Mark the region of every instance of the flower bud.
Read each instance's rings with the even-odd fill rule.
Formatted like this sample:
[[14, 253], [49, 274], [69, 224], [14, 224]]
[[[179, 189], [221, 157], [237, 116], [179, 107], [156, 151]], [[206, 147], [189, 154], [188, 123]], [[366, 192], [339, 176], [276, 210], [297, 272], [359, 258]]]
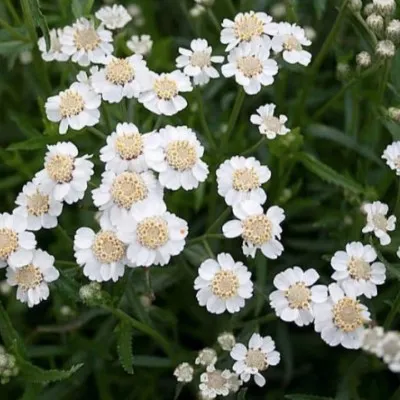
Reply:
[[396, 50], [395, 46], [393, 42], [389, 40], [382, 40], [377, 43], [375, 51], [378, 56], [384, 59], [392, 58], [395, 54]]
[[386, 29], [386, 33], [387, 39], [388, 39], [395, 43], [400, 43], [400, 20], [395, 19], [391, 21], [390, 21]]
[[305, 26], [304, 29], [306, 37], [311, 41], [314, 41], [317, 35], [315, 29], [310, 26]]
[[337, 64], [336, 71], [336, 75], [337, 79], [341, 81], [344, 80], [348, 79], [349, 76], [351, 72], [350, 66], [346, 63], [340, 62]]
[[396, 8], [396, 5], [395, 0], [373, 0], [373, 3], [376, 11], [380, 13], [383, 16], [389, 16], [393, 14]]
[[370, 15], [375, 12], [375, 8], [374, 4], [370, 3], [371, 4], [368, 4], [364, 7], [363, 12], [366, 17]]
[[92, 282], [89, 284], [85, 285], [80, 288], [79, 292], [79, 296], [82, 301], [83, 302], [89, 305], [96, 305], [103, 302], [103, 296], [100, 283], [96, 282]]
[[189, 363], [186, 362], [179, 364], [176, 368], [173, 373], [176, 378], [178, 382], [183, 382], [185, 383], [190, 382], [193, 380], [193, 376], [194, 370], [192, 366]]
[[0, 382], [1, 384], [5, 384], [9, 382], [11, 377], [18, 375], [19, 371], [16, 361], [15, 357], [11, 354], [7, 353], [4, 347], [0, 346]]
[[197, 4], [189, 10], [189, 14], [194, 18], [196, 18], [202, 15], [206, 10], [206, 9], [204, 6]]
[[362, 7], [362, 0], [350, 0], [350, 2], [348, 4], [349, 9], [354, 12], [358, 12], [361, 11]]
[[379, 35], [383, 32], [384, 26], [384, 20], [382, 16], [374, 13], [367, 17], [366, 22], [369, 27], [374, 33]]
[[359, 67], [363, 69], [370, 67], [371, 63], [371, 56], [368, 52], [364, 51], [361, 52], [356, 55], [356, 62]]
[[226, 351], [231, 351], [234, 346], [235, 346], [236, 342], [235, 336], [231, 333], [227, 332], [224, 332], [218, 336], [217, 340], [222, 349]]
[[391, 107], [387, 110], [387, 114], [389, 118], [398, 123], [400, 123], [400, 109], [395, 107]]
[[283, 3], [277, 3], [272, 6], [270, 12], [272, 16], [276, 19], [281, 19], [285, 17], [287, 11], [286, 10], [286, 5]]

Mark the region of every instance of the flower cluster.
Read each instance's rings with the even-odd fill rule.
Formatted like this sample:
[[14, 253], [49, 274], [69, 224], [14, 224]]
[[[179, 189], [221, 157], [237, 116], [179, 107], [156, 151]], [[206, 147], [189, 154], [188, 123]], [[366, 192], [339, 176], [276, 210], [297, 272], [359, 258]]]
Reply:
[[16, 358], [11, 354], [7, 353], [4, 347], [0, 345], [0, 383], [5, 384], [9, 382], [11, 378], [17, 376], [19, 373], [19, 369], [17, 365]]

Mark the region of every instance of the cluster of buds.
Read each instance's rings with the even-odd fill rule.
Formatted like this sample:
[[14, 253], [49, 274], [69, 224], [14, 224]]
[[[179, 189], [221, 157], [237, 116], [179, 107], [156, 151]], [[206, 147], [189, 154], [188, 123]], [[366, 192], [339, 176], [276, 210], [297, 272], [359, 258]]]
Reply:
[[85, 285], [80, 288], [79, 292], [79, 296], [82, 302], [90, 306], [97, 306], [105, 303], [107, 299], [105, 297], [106, 293], [102, 291], [100, 283], [96, 282], [92, 282], [89, 284]]
[[207, 8], [207, 7], [211, 7], [214, 3], [214, 0], [195, 0], [195, 2], [196, 4], [190, 9], [189, 14], [194, 18], [196, 18], [206, 12]]
[[19, 369], [17, 365], [16, 360], [14, 356], [6, 352], [7, 351], [3, 348], [5, 347], [0, 346], [0, 382], [1, 384], [5, 384], [9, 382], [11, 378], [17, 376], [19, 372]]

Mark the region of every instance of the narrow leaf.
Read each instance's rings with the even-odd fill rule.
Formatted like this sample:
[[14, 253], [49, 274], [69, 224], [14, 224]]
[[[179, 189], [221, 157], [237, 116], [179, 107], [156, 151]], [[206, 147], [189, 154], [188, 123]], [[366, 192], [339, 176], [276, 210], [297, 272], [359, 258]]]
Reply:
[[0, 303], [0, 334], [3, 341], [8, 350], [11, 350], [12, 348], [16, 348], [19, 354], [25, 355], [26, 351], [23, 343], [18, 333], [13, 326], [9, 317], [1, 302]]
[[129, 375], [134, 373], [132, 365], [133, 365], [132, 344], [132, 335], [133, 331], [131, 326], [125, 322], [121, 322], [117, 329], [117, 349], [120, 363], [123, 368]]
[[292, 400], [334, 400], [333, 398], [329, 397], [318, 396], [305, 394], [294, 394], [290, 395], [286, 395], [285, 398], [285, 399]]
[[[51, 45], [48, 25], [40, 7], [39, 0], [22, 0], [22, 5], [25, 13], [26, 19], [28, 19], [29, 25], [33, 25], [34, 27], [38, 27], [41, 31], [44, 37], [47, 49], [49, 49]], [[36, 33], [34, 28], [30, 27], [31, 34], [32, 40], [36, 40]]]

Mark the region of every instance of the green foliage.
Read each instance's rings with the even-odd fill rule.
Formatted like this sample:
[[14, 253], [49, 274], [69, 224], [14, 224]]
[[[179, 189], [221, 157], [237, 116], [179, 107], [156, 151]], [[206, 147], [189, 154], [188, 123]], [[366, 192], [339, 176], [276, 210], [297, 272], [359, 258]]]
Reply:
[[125, 322], [121, 322], [117, 328], [117, 346], [118, 354], [121, 365], [126, 372], [130, 374], [134, 373], [132, 365], [133, 365], [132, 341], [133, 329], [129, 324]]

